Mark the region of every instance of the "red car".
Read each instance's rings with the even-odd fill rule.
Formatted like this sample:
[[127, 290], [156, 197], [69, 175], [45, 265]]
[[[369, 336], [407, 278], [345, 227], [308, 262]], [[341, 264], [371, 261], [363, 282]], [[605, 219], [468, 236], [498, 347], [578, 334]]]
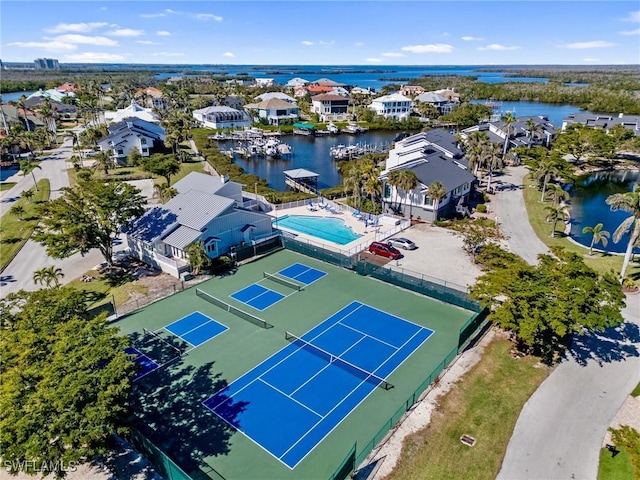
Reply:
[[399, 250], [390, 245], [386, 243], [377, 242], [373, 242], [368, 246], [368, 251], [374, 255], [378, 255], [386, 257], [395, 260], [401, 257], [402, 255]]

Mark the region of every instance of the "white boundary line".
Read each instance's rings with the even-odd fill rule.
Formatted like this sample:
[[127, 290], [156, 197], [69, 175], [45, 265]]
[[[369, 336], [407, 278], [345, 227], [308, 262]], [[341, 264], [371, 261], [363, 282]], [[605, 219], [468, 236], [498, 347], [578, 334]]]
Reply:
[[[305, 286], [309, 286], [318, 281], [328, 274], [328, 272], [308, 266], [299, 262], [290, 265], [276, 272], [284, 277], [289, 278], [293, 280], [297, 280], [297, 277], [311, 270], [313, 270], [322, 273], [322, 275], [312, 282], [308, 283], [305, 283]], [[293, 277], [288, 276], [281, 273], [283, 271], [296, 265], [299, 265], [304, 267], [307, 269]]]
[[[248, 306], [258, 311], [263, 311], [279, 302], [289, 296], [282, 294], [276, 291], [263, 286], [258, 283], [260, 282], [255, 282], [248, 286], [229, 295], [229, 297], [236, 301]], [[273, 292], [281, 297], [276, 301], [268, 305], [261, 309], [255, 307], [247, 302], [250, 302], [270, 292]], [[261, 288], [265, 289], [265, 291], [249, 299], [245, 302], [232, 296], [252, 286], [252, 285], [256, 285]]]
[[287, 394], [278, 388], [277, 388], [264, 380], [260, 377], [259, 376], [258, 380], [269, 387], [276, 391], [285, 397], [288, 398], [294, 402], [318, 416], [318, 417], [323, 418], [323, 416], [319, 413], [315, 411], [305, 404], [292, 397], [291, 395]]

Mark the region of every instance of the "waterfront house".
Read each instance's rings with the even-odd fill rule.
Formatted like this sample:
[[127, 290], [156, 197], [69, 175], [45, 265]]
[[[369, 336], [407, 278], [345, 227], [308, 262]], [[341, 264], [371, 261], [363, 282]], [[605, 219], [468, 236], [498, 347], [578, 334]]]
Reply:
[[425, 92], [425, 91], [424, 87], [420, 86], [408, 85], [406, 85], [401, 87], [398, 93], [402, 95], [410, 97], [414, 97], [421, 94]]
[[569, 115], [563, 120], [562, 127], [563, 132], [568, 125], [579, 124], [596, 128], [600, 128], [606, 131], [615, 126], [620, 125], [634, 132], [636, 136], [640, 136], [640, 115], [626, 115], [622, 113], [616, 116], [602, 114], [584, 113], [581, 112]]
[[407, 120], [410, 114], [412, 105], [412, 99], [398, 93], [393, 93], [395, 94], [385, 95], [374, 99], [368, 107], [378, 115], [388, 118], [393, 118], [399, 120]]
[[308, 80], [298, 77], [296, 77], [291, 79], [287, 82], [285, 86], [287, 87], [291, 87], [293, 88], [307, 85], [309, 82]]
[[135, 94], [134, 97], [141, 105], [147, 108], [154, 108], [160, 110], [166, 109], [168, 105], [167, 100], [164, 96], [163, 92], [159, 89], [155, 87], [148, 87], [143, 89], [138, 89]]
[[[381, 178], [383, 185], [383, 203], [385, 211], [399, 212], [407, 216], [411, 215], [424, 220], [430, 221], [457, 213], [468, 213], [467, 203], [476, 178], [469, 170], [468, 163], [458, 145], [457, 137], [443, 129], [435, 129], [409, 136], [395, 143], [394, 147], [389, 153]], [[410, 170], [417, 176], [418, 186], [407, 192], [388, 182], [391, 171]], [[429, 195], [429, 186], [436, 181], [441, 182], [447, 195], [436, 203]]]
[[299, 108], [296, 103], [292, 103], [278, 98], [273, 97], [258, 103], [244, 105], [246, 109], [254, 114], [254, 121], [259, 122], [263, 121], [270, 125], [292, 124], [299, 118]]
[[318, 114], [320, 122], [345, 121], [349, 120], [348, 116], [349, 98], [339, 95], [329, 93], [316, 95], [311, 98], [312, 105], [311, 109], [312, 113]]
[[155, 123], [145, 121], [135, 117], [131, 117], [123, 120], [115, 124], [109, 125], [107, 129], [109, 133], [106, 137], [101, 138], [97, 143], [100, 150], [109, 152], [115, 164], [125, 164], [129, 154], [134, 148], [138, 150], [143, 157], [149, 157], [153, 152], [153, 150], [162, 150], [165, 137], [165, 130], [160, 126]]
[[[545, 117], [535, 116], [530, 116], [526, 117], [519, 117], [509, 126], [509, 137], [507, 150], [517, 147], [529, 147], [539, 145], [549, 146], [555, 140], [557, 133], [555, 126]], [[464, 129], [460, 133], [461, 139], [466, 139], [471, 133], [479, 131], [485, 133], [491, 142], [504, 145], [507, 135], [507, 123], [502, 120], [498, 120], [483, 123]]]
[[193, 111], [193, 116], [203, 127], [217, 129], [234, 129], [247, 128], [252, 125], [253, 120], [249, 114], [243, 110], [239, 110], [226, 106], [212, 106]]
[[253, 99], [258, 102], [265, 101], [273, 99], [277, 99], [288, 102], [293, 104], [297, 104], [297, 100], [294, 98], [282, 92], [267, 92], [259, 95]]
[[176, 277], [191, 269], [186, 251], [189, 245], [201, 240], [207, 254], [212, 259], [229, 253], [231, 249], [239, 245], [257, 243], [272, 236], [271, 216], [265, 214], [245, 209], [241, 184], [229, 181], [227, 177], [212, 176], [196, 172], [192, 172], [172, 186], [179, 192], [166, 204], [149, 209], [125, 231], [125, 240], [131, 253], [144, 262]]
[[258, 87], [262, 87], [262, 88], [266, 87], [270, 87], [274, 85], [274, 79], [272, 78], [255, 78], [255, 85]]
[[104, 117], [106, 122], [116, 124], [121, 122], [126, 119], [135, 118], [148, 122], [159, 124], [160, 122], [160, 118], [157, 114], [153, 112], [152, 108], [148, 108], [141, 106], [134, 100], [132, 100], [130, 105], [125, 108], [114, 111], [104, 111]]
[[414, 105], [417, 103], [424, 103], [432, 105], [436, 108], [441, 115], [449, 113], [456, 108], [458, 104], [451, 101], [442, 95], [434, 92], [425, 92], [420, 94], [414, 98]]
[[45, 126], [45, 123], [35, 115], [35, 113], [27, 108], [25, 110], [12, 105], [6, 104], [2, 104], [0, 107], [0, 115], [1, 119], [0, 127], [4, 133], [6, 132], [5, 128], [9, 128], [18, 123], [26, 130], [34, 131], [36, 127], [40, 127]]

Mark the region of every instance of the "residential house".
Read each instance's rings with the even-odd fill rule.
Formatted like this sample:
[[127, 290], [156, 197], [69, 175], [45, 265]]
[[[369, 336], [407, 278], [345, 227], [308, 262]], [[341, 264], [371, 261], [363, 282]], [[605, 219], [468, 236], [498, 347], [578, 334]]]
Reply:
[[293, 87], [293, 88], [307, 85], [310, 82], [307, 80], [299, 77], [295, 77], [290, 80], [286, 83], [286, 87]]
[[259, 87], [270, 87], [274, 85], [274, 79], [272, 78], [255, 78], [255, 85]]
[[24, 110], [15, 106], [7, 104], [2, 104], [0, 107], [0, 127], [5, 132], [14, 124], [21, 123], [24, 129], [32, 131], [36, 128], [45, 126], [44, 122], [36, 116], [34, 112], [28, 109]]
[[28, 100], [34, 98], [47, 98], [53, 101], [60, 102], [62, 103], [66, 97], [74, 97], [76, 96], [75, 92], [71, 91], [62, 91], [55, 89], [39, 90], [33, 93], [27, 97]]
[[255, 99], [258, 102], [265, 101], [273, 99], [277, 99], [288, 102], [293, 104], [297, 104], [297, 100], [294, 98], [282, 92], [268, 92], [257, 96]]
[[149, 87], [137, 90], [134, 96], [137, 102], [138, 102], [143, 106], [147, 108], [155, 109], [160, 110], [164, 110], [168, 107], [167, 100], [164, 96], [163, 92], [159, 89], [154, 87]]
[[321, 94], [311, 97], [312, 105], [311, 111], [319, 115], [320, 122], [345, 121], [350, 120], [348, 119], [349, 98], [334, 94]]
[[234, 95], [228, 95], [223, 98], [219, 99], [210, 99], [210, 106], [227, 106], [232, 108], [238, 110], [242, 109], [243, 101], [241, 98]]
[[[518, 117], [515, 122], [511, 122], [507, 150], [517, 147], [529, 147], [539, 145], [549, 146], [555, 140], [557, 133], [555, 126], [545, 117], [535, 116]], [[477, 131], [484, 132], [492, 142], [504, 145], [507, 134], [507, 123], [502, 120], [498, 120], [479, 124], [462, 130], [460, 133], [461, 138], [465, 139], [472, 133]]]
[[378, 115], [388, 118], [394, 118], [398, 120], [407, 120], [411, 112], [412, 100], [406, 96], [397, 93], [386, 95], [374, 99], [368, 107]]
[[110, 152], [115, 163], [125, 163], [128, 155], [135, 147], [143, 157], [149, 157], [154, 148], [161, 148], [165, 138], [165, 133], [164, 129], [155, 123], [145, 121], [135, 117], [131, 117], [120, 122], [107, 127], [109, 134], [97, 142], [100, 150]]
[[424, 87], [420, 86], [406, 85], [401, 87], [398, 93], [402, 95], [410, 97], [414, 97], [421, 94], [425, 92], [425, 91]]
[[256, 103], [244, 105], [246, 109], [255, 113], [255, 118], [257, 122], [263, 121], [270, 125], [290, 124], [295, 122], [299, 116], [299, 108], [296, 103], [291, 102], [271, 97], [273, 98]]
[[368, 96], [373, 95], [375, 94], [375, 90], [370, 87], [364, 88], [356, 86], [350, 90], [350, 95], [361, 95]]
[[245, 110], [239, 110], [226, 106], [212, 106], [193, 111], [193, 117], [202, 124], [205, 128], [224, 129], [237, 129], [250, 127], [253, 121], [250, 115]]
[[130, 105], [122, 109], [119, 109], [115, 111], [104, 111], [104, 117], [106, 122], [109, 123], [117, 124], [126, 119], [132, 118], [136, 118], [147, 122], [159, 124], [161, 120], [160, 118], [152, 109], [141, 106], [134, 100], [132, 100]]
[[596, 128], [601, 128], [607, 131], [614, 126], [620, 125], [632, 131], [638, 136], [640, 136], [640, 115], [626, 115], [622, 113], [616, 116], [588, 113], [576, 113], [568, 115], [564, 120], [563, 118], [562, 129], [563, 132], [567, 126], [574, 124], [579, 124]]
[[177, 277], [182, 273], [191, 270], [186, 251], [189, 245], [197, 241], [202, 241], [208, 256], [213, 259], [229, 253], [232, 248], [244, 244], [258, 243], [273, 236], [271, 217], [263, 213], [253, 211], [243, 208], [242, 184], [228, 181], [227, 177], [220, 177], [193, 172], [172, 185], [179, 193], [166, 204], [149, 209], [125, 230], [126, 242], [131, 253], [144, 262]]
[[310, 83], [314, 84], [312, 85], [327, 87], [335, 88], [336, 87], [346, 87], [347, 85], [342, 83], [336, 82], [327, 78], [321, 78], [317, 80]]
[[460, 104], [460, 94], [457, 92], [452, 88], [444, 88], [446, 89], [433, 90], [435, 91], [431, 92], [442, 96], [446, 98], [451, 102], [455, 103], [456, 104]]
[[[435, 129], [409, 136], [395, 143], [394, 147], [389, 153], [381, 178], [383, 185], [383, 202], [385, 210], [399, 212], [429, 221], [456, 213], [468, 213], [467, 203], [476, 178], [469, 170], [469, 165], [458, 145], [458, 140], [453, 134], [441, 129]], [[389, 183], [390, 172], [397, 170], [410, 170], [417, 176], [418, 187], [406, 192]], [[443, 184], [446, 194], [444, 198], [437, 203], [429, 195], [429, 187], [435, 180]]]
[[459, 105], [451, 101], [442, 95], [438, 94], [434, 92], [425, 92], [420, 94], [414, 98], [414, 105], [417, 103], [424, 103], [432, 105], [436, 108], [441, 115], [449, 113]]

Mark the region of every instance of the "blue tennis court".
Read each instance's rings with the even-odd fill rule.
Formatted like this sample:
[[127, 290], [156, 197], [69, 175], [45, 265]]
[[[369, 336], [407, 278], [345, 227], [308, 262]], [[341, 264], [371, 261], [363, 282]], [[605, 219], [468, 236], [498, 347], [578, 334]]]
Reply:
[[323, 277], [327, 274], [326, 272], [313, 268], [300, 263], [296, 263], [278, 272], [278, 274], [284, 277], [287, 277], [293, 280], [301, 283], [305, 285], [309, 285]]
[[261, 311], [271, 306], [286, 297], [285, 295], [265, 287], [256, 283], [254, 283], [245, 288], [230, 295], [230, 297]]
[[132, 381], [135, 381], [150, 373], [160, 367], [159, 365], [135, 347], [128, 347], [125, 349], [125, 353], [136, 356], [131, 360], [135, 363], [139, 365], [139, 367], [136, 372], [134, 376], [132, 377]]
[[196, 347], [210, 340], [221, 333], [227, 330], [226, 326], [199, 312], [194, 312], [164, 327], [164, 329], [183, 340], [194, 347]]
[[[290, 336], [294, 341], [205, 401], [203, 405], [292, 469], [345, 418], [378, 387], [389, 388], [393, 386], [385, 379], [433, 334], [432, 330], [356, 301], [348, 305], [300, 337]], [[243, 402], [247, 407], [240, 413], [228, 408], [230, 402]]]

